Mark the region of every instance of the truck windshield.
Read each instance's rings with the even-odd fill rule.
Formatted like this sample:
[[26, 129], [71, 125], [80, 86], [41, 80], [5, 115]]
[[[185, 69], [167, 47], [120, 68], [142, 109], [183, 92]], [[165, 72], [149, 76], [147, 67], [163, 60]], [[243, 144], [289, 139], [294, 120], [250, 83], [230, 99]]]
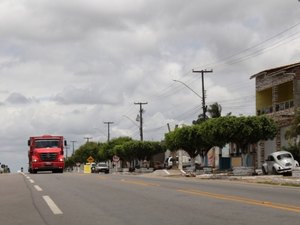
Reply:
[[35, 143], [35, 148], [48, 148], [59, 147], [59, 140], [36, 140]]

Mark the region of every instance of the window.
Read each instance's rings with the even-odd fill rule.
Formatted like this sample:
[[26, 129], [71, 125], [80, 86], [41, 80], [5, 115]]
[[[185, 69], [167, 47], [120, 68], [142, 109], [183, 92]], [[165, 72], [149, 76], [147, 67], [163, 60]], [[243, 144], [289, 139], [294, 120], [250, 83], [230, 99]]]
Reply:
[[61, 146], [59, 144], [59, 140], [36, 140], [35, 143], [35, 147], [38, 148], [50, 148], [57, 147]]

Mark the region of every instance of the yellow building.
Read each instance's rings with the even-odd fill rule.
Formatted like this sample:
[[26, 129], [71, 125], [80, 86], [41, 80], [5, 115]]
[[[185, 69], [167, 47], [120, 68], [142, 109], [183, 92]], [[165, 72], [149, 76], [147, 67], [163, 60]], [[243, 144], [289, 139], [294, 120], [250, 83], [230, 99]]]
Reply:
[[287, 140], [284, 139], [285, 132], [291, 123], [295, 114], [295, 110], [300, 110], [300, 62], [298, 63], [292, 64], [266, 70], [260, 72], [250, 77], [250, 79], [255, 78], [256, 86], [256, 114], [261, 115], [265, 114], [273, 118], [278, 122], [280, 128], [278, 134], [274, 140], [262, 141], [258, 144], [257, 155], [257, 163], [259, 168], [267, 155], [275, 151], [281, 150], [281, 146], [287, 146]]

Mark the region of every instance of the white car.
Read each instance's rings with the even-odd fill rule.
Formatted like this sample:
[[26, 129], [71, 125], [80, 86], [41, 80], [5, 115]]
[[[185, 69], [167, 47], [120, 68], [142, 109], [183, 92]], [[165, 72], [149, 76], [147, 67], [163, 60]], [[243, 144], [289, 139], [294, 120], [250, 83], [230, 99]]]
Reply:
[[284, 151], [276, 151], [278, 152], [274, 152], [268, 156], [265, 162], [263, 163], [262, 168], [263, 174], [286, 174], [291, 175], [295, 167], [299, 167], [299, 163], [295, 160], [294, 160], [293, 156], [290, 152]]

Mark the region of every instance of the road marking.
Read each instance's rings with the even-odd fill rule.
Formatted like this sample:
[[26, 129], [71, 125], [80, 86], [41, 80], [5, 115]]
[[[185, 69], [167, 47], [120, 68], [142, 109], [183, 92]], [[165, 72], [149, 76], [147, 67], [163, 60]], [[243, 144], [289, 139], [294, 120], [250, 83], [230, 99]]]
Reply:
[[43, 198], [46, 202], [49, 207], [53, 213], [54, 214], [56, 215], [63, 214], [63, 213], [54, 202], [49, 196], [43, 196]]
[[29, 179], [30, 183], [33, 183], [31, 184], [36, 183], [33, 181], [35, 180]]
[[34, 188], [38, 191], [42, 191], [42, 188], [37, 185], [34, 185]]
[[213, 193], [200, 191], [201, 190], [187, 190], [179, 189], [177, 191], [195, 195], [203, 196], [218, 199], [231, 201], [238, 202], [251, 205], [255, 205], [267, 207], [272, 208], [279, 209], [287, 211], [291, 211], [295, 212], [300, 213], [300, 206], [290, 205], [281, 204], [273, 202], [261, 201], [253, 199], [245, 198], [237, 196], [233, 196], [220, 194]]
[[162, 170], [167, 174], [170, 175], [170, 174], [166, 169]]
[[134, 184], [144, 186], [160, 186], [159, 184], [155, 183], [151, 183], [135, 180], [128, 180], [122, 179], [121, 181], [125, 183]]

